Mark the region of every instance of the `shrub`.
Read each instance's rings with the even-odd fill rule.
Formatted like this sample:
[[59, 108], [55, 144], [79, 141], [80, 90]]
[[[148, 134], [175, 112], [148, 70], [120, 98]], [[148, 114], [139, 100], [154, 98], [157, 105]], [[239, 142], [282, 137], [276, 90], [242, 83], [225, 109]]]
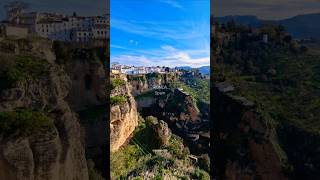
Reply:
[[157, 124], [158, 123], [158, 119], [157, 118], [152, 116], [148, 116], [147, 118], [146, 116], [146, 125], [150, 127], [151, 127]]
[[125, 85], [126, 81], [125, 83], [125, 80], [121, 79], [112, 79], [111, 82], [111, 88], [114, 89], [119, 87]]
[[45, 113], [41, 111], [23, 110], [15, 110], [17, 111], [5, 112], [0, 112], [0, 133], [1, 131], [4, 136], [16, 135], [14, 136], [28, 136], [33, 134], [42, 130], [46, 130], [54, 126], [52, 119], [49, 118]]
[[146, 77], [149, 79], [153, 78], [157, 78], [158, 79], [162, 77], [163, 76], [159, 73], [157, 73], [153, 72], [155, 73], [150, 73], [146, 74]]
[[110, 98], [110, 101], [111, 105], [114, 105], [112, 106], [116, 105], [120, 105], [126, 102], [127, 101], [127, 97], [125, 96], [114, 96]]
[[6, 60], [1, 60], [1, 63], [7, 61], [13, 61], [10, 63], [6, 63], [4, 67], [1, 68], [0, 75], [0, 90], [14, 87], [15, 84], [20, 81], [27, 80], [35, 80], [47, 75], [49, 71], [48, 70], [48, 63], [44, 60], [35, 59], [35, 58], [28, 56], [20, 56], [12, 57], [6, 56], [8, 57], [0, 57], [3, 58], [9, 58]]
[[204, 154], [206, 155], [202, 155], [200, 159], [199, 157], [198, 165], [200, 168], [208, 172], [210, 171], [210, 159], [208, 155], [209, 154]]
[[181, 140], [178, 136], [172, 135], [169, 141], [169, 143], [166, 148], [170, 153], [174, 155], [178, 158], [181, 159], [185, 159], [189, 153], [187, 149], [186, 148], [185, 149], [183, 145], [182, 138]]
[[196, 168], [193, 174], [192, 175], [193, 178], [200, 180], [210, 180], [210, 177], [208, 173], [204, 171], [199, 169], [200, 168]]
[[145, 76], [136, 76], [128, 75], [128, 80], [131, 81], [140, 81], [145, 82], [146, 80]]

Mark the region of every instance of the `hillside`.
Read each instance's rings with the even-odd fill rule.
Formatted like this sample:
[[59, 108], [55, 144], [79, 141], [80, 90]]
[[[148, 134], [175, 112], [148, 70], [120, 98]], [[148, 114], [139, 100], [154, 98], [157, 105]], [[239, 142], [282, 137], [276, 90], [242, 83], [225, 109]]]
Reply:
[[[228, 82], [234, 86], [235, 90], [233, 94], [237, 96], [245, 97], [256, 105], [257, 111], [265, 122], [265, 126], [269, 128], [273, 134], [270, 138], [272, 145], [276, 150], [278, 157], [281, 161], [283, 172], [288, 179], [299, 179], [303, 178], [312, 179], [319, 176], [320, 169], [316, 162], [319, 157], [317, 152], [319, 133], [319, 97], [320, 93], [319, 88], [319, 65], [318, 46], [306, 44], [300, 44], [285, 32], [281, 27], [269, 25], [253, 29], [243, 26], [237, 26], [232, 28], [216, 29], [218, 34], [217, 39], [219, 49], [215, 51], [214, 58], [217, 64], [216, 81]], [[262, 34], [268, 34], [268, 43], [262, 43]], [[226, 37], [236, 37], [225, 42]], [[231, 153], [230, 156], [237, 156]]]
[[[111, 124], [111, 146], [112, 152], [111, 157], [111, 175], [113, 180], [119, 177], [128, 178], [134, 177], [155, 178], [161, 179], [164, 178], [185, 178], [208, 179], [209, 164], [208, 150], [206, 138], [202, 139], [203, 133], [196, 129], [206, 122], [202, 119], [209, 115], [200, 113], [198, 107], [196, 100], [190, 95], [177, 89], [182, 87], [191, 93], [197, 93], [182, 80], [177, 74], [173, 73], [161, 74], [154, 73], [143, 75], [111, 75], [112, 88], [111, 99], [112, 103]], [[194, 162], [191, 155], [195, 155], [195, 152], [199, 152], [196, 155], [198, 163]], [[201, 112], [206, 111], [205, 105], [201, 105]], [[124, 129], [128, 129], [126, 133], [122, 133]], [[197, 97], [200, 103], [200, 96]], [[202, 128], [203, 131], [209, 130]], [[119, 109], [122, 111], [115, 111]]]

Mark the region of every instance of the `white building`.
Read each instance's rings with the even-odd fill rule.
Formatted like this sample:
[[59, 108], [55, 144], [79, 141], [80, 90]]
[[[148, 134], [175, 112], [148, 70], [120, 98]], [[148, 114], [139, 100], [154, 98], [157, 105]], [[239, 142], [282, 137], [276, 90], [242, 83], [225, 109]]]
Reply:
[[26, 13], [23, 12], [18, 15], [19, 16], [9, 17], [15, 25], [28, 28], [30, 34], [35, 34], [48, 39], [55, 40], [77, 42], [85, 43], [89, 42], [98, 41], [105, 41], [109, 37], [109, 33], [108, 28], [109, 22], [108, 15], [101, 16], [85, 17], [80, 17], [75, 14], [72, 16], [67, 16], [59, 14], [51, 13], [30, 12]]

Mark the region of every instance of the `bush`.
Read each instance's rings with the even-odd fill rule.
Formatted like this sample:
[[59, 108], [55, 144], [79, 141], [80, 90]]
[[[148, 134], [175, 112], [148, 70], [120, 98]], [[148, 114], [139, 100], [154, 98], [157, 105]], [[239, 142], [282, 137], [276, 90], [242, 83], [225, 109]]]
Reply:
[[24, 110], [16, 110], [18, 111], [4, 112], [0, 112], [0, 132], [5, 136], [15, 135], [16, 136], [28, 136], [33, 134], [42, 130], [46, 130], [54, 126], [52, 119], [49, 118], [45, 113], [40, 111]]
[[113, 89], [117, 88], [126, 84], [126, 81], [121, 79], [112, 79], [111, 82], [111, 88]]
[[[17, 82], [25, 80], [33, 80], [38, 79], [48, 74], [48, 63], [44, 60], [35, 59], [35, 58], [28, 56], [17, 56], [13, 57], [11, 56], [8, 56], [4, 57], [0, 57], [1, 58], [6, 58], [8, 59], [1, 60], [0, 63], [4, 62], [4, 63], [5, 65], [1, 68], [0, 73], [0, 90], [6, 89], [14, 87]], [[9, 63], [5, 63], [5, 62], [9, 62], [7, 61], [12, 61]]]
[[145, 76], [141, 75], [143, 76], [136, 76], [128, 75], [128, 80], [131, 81], [140, 81], [145, 82], [146, 80]]
[[192, 175], [193, 178], [200, 180], [210, 180], [210, 177], [208, 173], [204, 171], [199, 169], [200, 168], [196, 168], [193, 174]]
[[114, 96], [110, 98], [110, 102], [112, 106], [116, 105], [120, 105], [126, 102], [127, 101], [127, 97], [125, 96]]
[[180, 159], [184, 159], [191, 153], [189, 153], [187, 148], [184, 148], [183, 141], [180, 137], [173, 135], [172, 135], [169, 141], [169, 143], [166, 148], [169, 152], [175, 156]]
[[158, 119], [157, 118], [152, 116], [148, 116], [147, 118], [146, 116], [146, 125], [150, 127], [152, 127], [157, 124], [158, 124]]
[[208, 155], [209, 154], [204, 154], [206, 155], [202, 155], [200, 159], [199, 157], [198, 164], [199, 167], [207, 172], [211, 171], [210, 170], [210, 159]]
[[153, 78], [157, 78], [158, 79], [162, 77], [163, 76], [159, 73], [154, 73], [156, 72], [152, 73], [146, 74], [146, 77], [149, 79]]

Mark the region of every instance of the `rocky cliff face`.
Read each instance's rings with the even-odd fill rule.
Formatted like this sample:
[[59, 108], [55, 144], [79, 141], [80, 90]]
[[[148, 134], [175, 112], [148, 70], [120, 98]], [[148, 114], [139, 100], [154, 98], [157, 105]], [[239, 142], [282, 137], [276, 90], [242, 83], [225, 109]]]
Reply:
[[111, 97], [124, 97], [125, 101], [119, 104], [114, 104], [111, 106], [110, 117], [110, 143], [111, 151], [113, 152], [118, 150], [127, 140], [133, 132], [135, 128], [138, 124], [138, 115], [136, 105], [134, 98], [131, 94], [131, 88], [126, 79], [122, 77], [123, 79], [126, 83], [112, 90], [111, 95]]
[[102, 62], [95, 58], [90, 52], [95, 51], [91, 49], [77, 49], [72, 52], [74, 55], [73, 60], [65, 63], [66, 71], [70, 77], [72, 81], [72, 86], [69, 94], [67, 99], [73, 109], [77, 111], [85, 109], [94, 106], [98, 105], [105, 104], [107, 98], [106, 97], [105, 88], [106, 80], [105, 71]]
[[132, 87], [131, 92], [133, 96], [136, 96], [140, 94], [148, 91], [154, 89], [158, 89], [156, 88], [162, 87], [168, 84], [169, 83], [177, 80], [178, 76], [177, 74], [155, 74], [150, 73], [152, 74], [140, 75], [129, 75], [128, 77], [130, 84]]
[[243, 98], [234, 96], [229, 93], [233, 91], [233, 87], [224, 83], [218, 83], [214, 90], [215, 97], [213, 102], [214, 110], [213, 116], [215, 120], [214, 133], [215, 142], [214, 147], [215, 152], [216, 172], [217, 178], [234, 180], [239, 179], [260, 179], [264, 180], [275, 179], [287, 179], [283, 170], [280, 158], [274, 143], [273, 131], [270, 127], [267, 122], [256, 109], [253, 103]]
[[[40, 110], [45, 112], [49, 118], [53, 120], [54, 126], [44, 131], [41, 130], [27, 136], [18, 136], [12, 135], [6, 136], [0, 135], [0, 179], [13, 180], [23, 179], [27, 180], [31, 180], [35, 179], [39, 180], [46, 179], [67, 180], [71, 179], [82, 180], [88, 180], [87, 162], [86, 164], [84, 145], [81, 143], [80, 126], [78, 120], [74, 112], [70, 108], [68, 104], [65, 100], [69, 92], [71, 85], [71, 81], [62, 68], [53, 62], [54, 56], [50, 48], [51, 46], [49, 42], [40, 42], [44, 46], [39, 46], [31, 41], [26, 41], [21, 44], [16, 42], [11, 42], [12, 49], [6, 47], [4, 52], [13, 50], [14, 53], [20, 55], [26, 53], [33, 56], [34, 61], [45, 61], [48, 74], [40, 77], [24, 79], [16, 83], [14, 87], [5, 89], [1, 91], [0, 106], [0, 112], [7, 112], [14, 111], [18, 108], [30, 108], [34, 110]], [[28, 51], [23, 50], [28, 46]], [[3, 48], [7, 44], [1, 44]]]

